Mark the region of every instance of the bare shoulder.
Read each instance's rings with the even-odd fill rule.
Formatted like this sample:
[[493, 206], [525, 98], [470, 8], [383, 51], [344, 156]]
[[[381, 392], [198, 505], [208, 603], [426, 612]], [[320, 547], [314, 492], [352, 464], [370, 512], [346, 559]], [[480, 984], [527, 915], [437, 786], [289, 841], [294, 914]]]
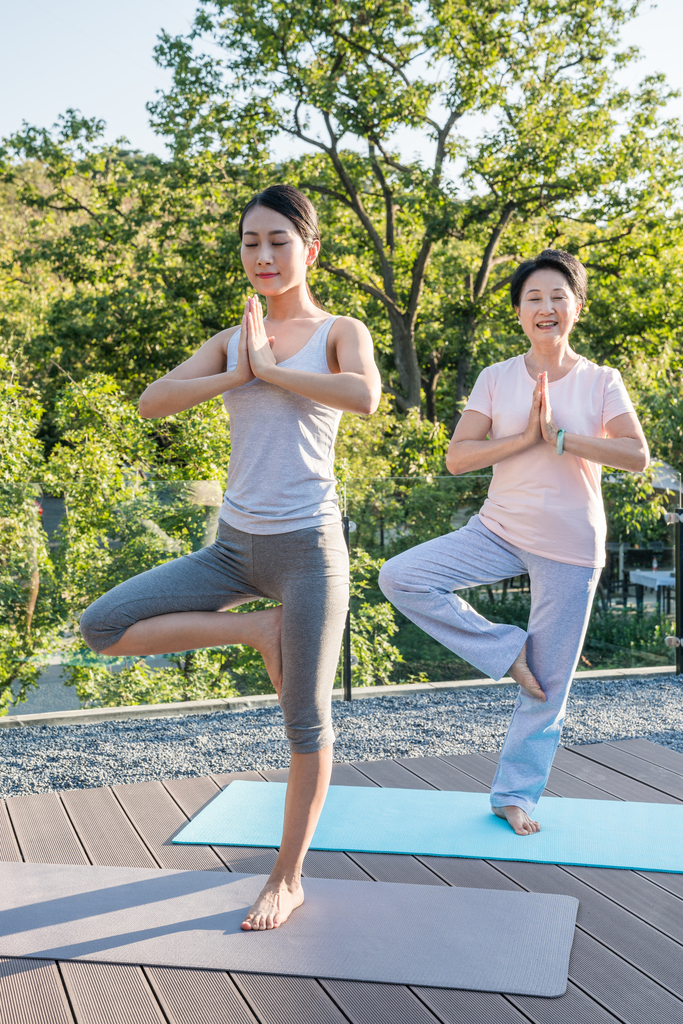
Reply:
[[353, 317], [347, 316], [338, 316], [330, 329], [329, 337], [331, 341], [335, 342], [340, 341], [371, 341], [370, 333], [365, 323]]
[[206, 344], [207, 344], [213, 347], [222, 348], [226, 353], [229, 342], [232, 338], [240, 329], [240, 324], [222, 330], [217, 333], [207, 340]]

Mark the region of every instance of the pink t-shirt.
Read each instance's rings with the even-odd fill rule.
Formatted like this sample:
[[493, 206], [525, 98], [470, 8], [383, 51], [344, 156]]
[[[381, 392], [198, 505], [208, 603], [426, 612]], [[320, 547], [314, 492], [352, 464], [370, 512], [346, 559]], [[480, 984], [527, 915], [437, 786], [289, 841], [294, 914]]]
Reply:
[[[522, 550], [562, 562], [598, 568], [605, 564], [606, 523], [601, 491], [601, 465], [565, 452], [558, 456], [554, 447], [544, 441], [495, 465], [487, 499], [479, 514], [484, 525], [494, 533]], [[549, 385], [552, 409], [557, 426], [572, 434], [604, 438], [606, 424], [617, 415], [635, 411], [617, 369], [600, 366], [581, 356], [567, 375]], [[522, 433], [527, 425], [535, 382], [527, 371], [524, 356], [520, 355], [488, 367], [479, 375], [465, 409], [481, 413], [493, 420], [489, 435], [493, 439]]]

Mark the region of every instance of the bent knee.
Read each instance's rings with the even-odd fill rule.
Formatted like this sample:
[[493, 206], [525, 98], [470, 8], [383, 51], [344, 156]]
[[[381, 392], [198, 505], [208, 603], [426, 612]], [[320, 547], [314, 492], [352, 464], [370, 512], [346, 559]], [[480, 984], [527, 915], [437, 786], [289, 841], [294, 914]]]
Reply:
[[421, 592], [429, 589], [424, 580], [418, 566], [408, 557], [410, 553], [406, 552], [390, 559], [382, 566], [379, 576], [379, 585], [382, 592], [388, 600], [395, 604], [399, 604], [406, 594], [417, 591]]
[[106, 613], [106, 608], [102, 597], [94, 602], [83, 612], [79, 624], [81, 634], [88, 647], [96, 653], [100, 653], [116, 643], [123, 635], [127, 627], [112, 623]]
[[395, 556], [384, 563], [380, 570], [379, 577], [379, 587], [386, 598], [390, 601], [396, 591], [401, 589], [401, 584], [404, 580], [405, 574], [402, 570], [401, 564], [402, 560], [400, 556]]

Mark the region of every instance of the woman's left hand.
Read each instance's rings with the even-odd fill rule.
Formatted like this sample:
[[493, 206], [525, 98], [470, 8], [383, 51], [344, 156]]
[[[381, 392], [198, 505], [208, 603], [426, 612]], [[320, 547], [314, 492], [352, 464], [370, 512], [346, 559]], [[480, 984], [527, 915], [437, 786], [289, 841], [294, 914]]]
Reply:
[[541, 384], [541, 409], [540, 418], [542, 437], [546, 441], [555, 445], [559, 428], [555, 422], [549, 396], [549, 385], [547, 371], [541, 374], [542, 379]]
[[250, 363], [252, 371], [257, 378], [266, 379], [269, 371], [277, 365], [271, 346], [274, 339], [266, 334], [261, 304], [256, 296], [252, 296], [247, 302], [246, 308], [247, 342]]

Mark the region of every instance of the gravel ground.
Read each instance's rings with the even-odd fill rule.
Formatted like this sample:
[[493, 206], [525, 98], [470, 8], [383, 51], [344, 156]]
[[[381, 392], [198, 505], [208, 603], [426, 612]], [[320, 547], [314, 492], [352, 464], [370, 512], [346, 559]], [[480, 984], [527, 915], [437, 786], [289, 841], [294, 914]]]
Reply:
[[[2, 729], [1, 738], [4, 754], [0, 768], [0, 797], [245, 770], [287, 767], [289, 756], [280, 710], [274, 707], [255, 710], [169, 718], [129, 720], [91, 725]], [[405, 697], [364, 698], [351, 704], [333, 701], [333, 716], [337, 738], [334, 760], [347, 761], [499, 750], [515, 699], [516, 687], [413, 694]], [[574, 683], [563, 734], [563, 743], [571, 744], [644, 737], [683, 753], [683, 682], [679, 676], [642, 679], [583, 681]]]

